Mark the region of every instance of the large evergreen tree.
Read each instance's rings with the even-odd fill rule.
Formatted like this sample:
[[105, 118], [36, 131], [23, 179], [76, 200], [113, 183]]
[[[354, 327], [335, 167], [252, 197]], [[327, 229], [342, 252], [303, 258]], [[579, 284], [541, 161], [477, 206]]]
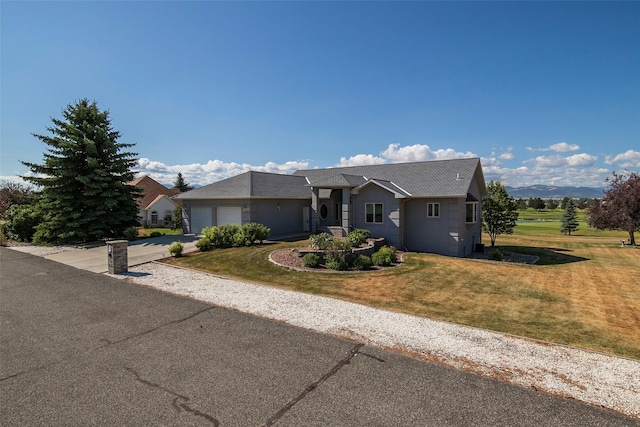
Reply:
[[563, 215], [561, 219], [561, 232], [566, 234], [571, 235], [571, 232], [578, 230], [578, 224], [576, 207], [572, 199], [569, 198], [566, 204]]
[[21, 162], [32, 170], [33, 175], [22, 178], [42, 188], [42, 197], [38, 203], [43, 219], [36, 229], [34, 240], [45, 243], [65, 243], [90, 241], [107, 238], [121, 237], [127, 228], [138, 224], [136, 199], [139, 195], [139, 190], [128, 184], [135, 177], [131, 169], [136, 163], [136, 153], [125, 151], [134, 145], [117, 142], [121, 134], [112, 128], [108, 111], [101, 111], [94, 102], [84, 99], [68, 105], [62, 112], [63, 119], [52, 118], [53, 126], [47, 128], [51, 135], [33, 135], [48, 145], [43, 164]]
[[605, 180], [610, 186], [605, 192], [604, 197], [601, 203], [594, 202], [589, 209], [587, 218], [590, 226], [600, 229], [621, 230], [628, 232], [630, 245], [635, 245], [635, 231], [640, 231], [640, 175], [636, 172], [631, 172], [627, 174], [620, 174], [613, 172], [612, 176]]
[[512, 234], [518, 217], [517, 207], [517, 203], [513, 198], [509, 196], [505, 187], [499, 182], [490, 181], [487, 185], [487, 197], [482, 203], [482, 218], [483, 222], [482, 227], [485, 232], [489, 234], [491, 242], [491, 247], [495, 246], [495, 241], [498, 235], [503, 234]]

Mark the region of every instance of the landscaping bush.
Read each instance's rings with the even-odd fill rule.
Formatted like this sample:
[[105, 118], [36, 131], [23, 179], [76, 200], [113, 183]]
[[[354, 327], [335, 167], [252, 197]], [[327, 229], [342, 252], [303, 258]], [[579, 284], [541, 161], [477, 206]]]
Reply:
[[350, 244], [346, 240], [332, 239], [332, 241], [325, 251], [326, 266], [331, 269], [338, 270], [346, 270], [348, 267], [347, 257], [352, 253]]
[[353, 264], [354, 266], [357, 270], [366, 270], [370, 269], [373, 264], [372, 259], [369, 257], [365, 255], [360, 255], [354, 260]]
[[329, 259], [325, 264], [327, 268], [334, 270], [341, 271], [347, 270], [348, 266], [346, 260], [339, 258]]
[[504, 256], [503, 252], [499, 249], [496, 249], [488, 254], [488, 258], [489, 260], [498, 261], [502, 261], [504, 260]]
[[36, 230], [36, 226], [41, 222], [42, 217], [37, 208], [32, 205], [13, 205], [5, 212], [6, 222], [3, 227], [5, 236], [10, 239], [21, 241], [31, 241], [33, 238]]
[[168, 248], [169, 253], [174, 257], [181, 257], [183, 253], [184, 248], [182, 243], [178, 241], [176, 241], [171, 244]]
[[150, 233], [149, 237], [154, 238], [163, 236], [162, 232], [154, 231]]
[[320, 262], [320, 258], [317, 254], [313, 253], [306, 253], [302, 258], [302, 262], [305, 267], [310, 268], [315, 268], [319, 266]]
[[310, 239], [310, 245], [312, 248], [316, 248], [321, 250], [325, 250], [331, 246], [334, 240], [333, 236], [327, 233], [323, 232], [323, 233], [314, 234], [310, 236], [309, 241]]
[[270, 228], [260, 224], [252, 222], [245, 224], [242, 228], [244, 237], [246, 241], [245, 245], [249, 246], [253, 244], [257, 241], [263, 244], [263, 241], [268, 239], [270, 232]]
[[202, 232], [203, 236], [200, 240], [207, 239], [201, 243], [202, 249], [199, 247], [200, 251], [206, 251], [215, 248], [225, 248], [245, 246], [251, 246], [257, 241], [262, 242], [269, 237], [270, 229], [261, 224], [255, 223], [248, 223], [241, 227], [234, 224], [230, 224], [217, 227], [215, 226], [204, 228]]
[[138, 235], [138, 229], [135, 227], [130, 227], [126, 229], [125, 229], [123, 233], [124, 238], [127, 240], [132, 241], [136, 240], [136, 239]]
[[389, 266], [393, 263], [397, 261], [397, 257], [394, 249], [384, 245], [381, 249], [372, 255], [372, 261], [374, 265], [381, 266]]
[[353, 247], [358, 247], [364, 243], [365, 243], [367, 239], [371, 236], [371, 231], [364, 229], [355, 229], [349, 233], [346, 238], [347, 242]]
[[201, 237], [195, 244], [196, 248], [200, 251], [203, 252], [210, 251], [214, 249], [214, 246], [211, 240], [207, 237]]

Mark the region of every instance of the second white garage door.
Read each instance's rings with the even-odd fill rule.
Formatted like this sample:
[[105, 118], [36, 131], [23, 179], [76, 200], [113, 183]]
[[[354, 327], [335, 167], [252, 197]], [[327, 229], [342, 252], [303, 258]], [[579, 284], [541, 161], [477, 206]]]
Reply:
[[242, 207], [217, 207], [217, 225], [219, 226], [231, 224], [242, 225]]

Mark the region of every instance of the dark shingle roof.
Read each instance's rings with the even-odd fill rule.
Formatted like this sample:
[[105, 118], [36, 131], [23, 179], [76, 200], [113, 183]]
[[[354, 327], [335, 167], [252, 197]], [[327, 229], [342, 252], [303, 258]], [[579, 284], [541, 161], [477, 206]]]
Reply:
[[249, 171], [236, 176], [232, 177], [180, 194], [177, 198], [184, 199], [218, 199], [241, 198], [310, 198], [310, 189], [306, 187], [307, 181], [304, 177], [261, 172]]
[[305, 176], [311, 182], [318, 182], [339, 174], [362, 176], [368, 179], [374, 179], [384, 181], [389, 181], [414, 197], [466, 197], [468, 191], [475, 174], [480, 173], [479, 180], [482, 192], [485, 193], [484, 180], [480, 166], [480, 160], [476, 158], [461, 159], [417, 162], [331, 168], [323, 169], [301, 170], [295, 172], [293, 176]]
[[410, 197], [466, 197], [475, 174], [481, 187], [481, 195], [485, 194], [484, 179], [478, 158], [459, 159], [347, 167], [305, 170], [300, 170], [290, 175], [286, 175], [251, 171], [178, 195], [177, 199], [215, 199], [248, 198], [311, 198], [309, 187], [324, 188], [356, 188], [365, 184], [369, 180], [375, 180], [377, 184], [385, 187], [401, 196]]

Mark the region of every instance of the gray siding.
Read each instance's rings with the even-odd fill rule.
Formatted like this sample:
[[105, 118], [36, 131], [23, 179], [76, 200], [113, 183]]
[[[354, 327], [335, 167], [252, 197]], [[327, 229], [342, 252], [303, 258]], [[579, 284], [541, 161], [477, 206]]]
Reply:
[[[412, 251], [437, 253], [445, 255], [457, 256], [458, 252], [459, 218], [465, 212], [460, 210], [460, 199], [441, 198], [439, 199], [417, 199], [409, 200], [405, 206], [405, 225], [406, 229], [404, 242], [405, 248]], [[427, 216], [427, 203], [440, 203], [440, 216], [435, 218]]]
[[[187, 215], [191, 218], [191, 208], [195, 206], [201, 206], [212, 207], [212, 213], [211, 224], [216, 226], [216, 208], [223, 206], [242, 207], [242, 224], [253, 222], [262, 224], [270, 228], [272, 237], [284, 236], [303, 233], [303, 208], [310, 205], [310, 200], [289, 200], [267, 199], [254, 200], [246, 199], [219, 199], [215, 200], [199, 199], [184, 200], [184, 208]], [[191, 232], [191, 230], [185, 230], [185, 232]]]
[[[352, 205], [353, 209], [351, 220], [354, 228], [361, 228], [370, 230], [372, 237], [385, 237], [391, 246], [402, 247], [401, 227], [400, 220], [401, 199], [395, 199], [393, 194], [375, 185], [370, 185], [360, 190], [358, 195], [353, 196], [354, 201]], [[383, 224], [367, 223], [365, 215], [365, 205], [368, 203], [382, 203], [383, 207]]]

